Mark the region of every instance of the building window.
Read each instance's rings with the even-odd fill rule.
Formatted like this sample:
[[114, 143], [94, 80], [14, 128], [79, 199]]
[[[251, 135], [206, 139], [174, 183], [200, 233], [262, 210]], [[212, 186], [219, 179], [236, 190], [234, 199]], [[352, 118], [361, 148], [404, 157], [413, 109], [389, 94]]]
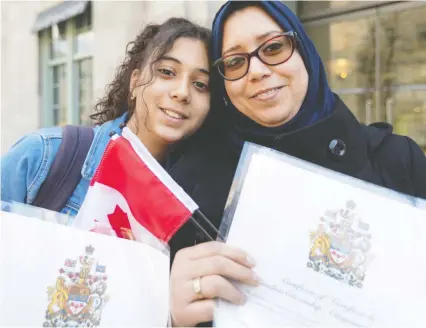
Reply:
[[304, 22], [307, 19], [316, 18], [324, 16], [328, 16], [351, 11], [371, 6], [375, 2], [380, 2], [378, 1], [357, 1], [341, 0], [321, 1], [315, 0], [317, 1], [296, 1], [297, 11], [298, 14]]
[[77, 62], [78, 82], [78, 111], [79, 115], [80, 123], [85, 124], [91, 122], [89, 117], [92, 111], [92, 59], [87, 57], [86, 59], [82, 59]]
[[329, 83], [335, 93], [339, 95], [361, 122], [369, 124], [375, 121], [386, 121], [392, 124], [396, 133], [410, 136], [426, 151], [426, 27], [425, 23], [426, 7], [423, 3], [403, 3], [390, 4], [386, 7], [378, 7], [371, 10], [361, 10], [355, 13], [338, 15], [325, 19], [313, 20], [305, 23], [306, 31], [315, 44], [325, 66]]
[[66, 20], [50, 26], [40, 31], [41, 65], [42, 98], [43, 110], [43, 126], [74, 124], [90, 124], [89, 116], [92, 111], [92, 85], [93, 39], [91, 7], [90, 2], [83, 12]]
[[63, 125], [68, 122], [67, 107], [67, 85], [66, 64], [60, 64], [58, 65], [52, 66], [53, 77], [52, 84], [52, 105], [53, 125]]
[[426, 23], [422, 23], [424, 24], [418, 24], [417, 31], [417, 35], [420, 46], [425, 47], [426, 45]]

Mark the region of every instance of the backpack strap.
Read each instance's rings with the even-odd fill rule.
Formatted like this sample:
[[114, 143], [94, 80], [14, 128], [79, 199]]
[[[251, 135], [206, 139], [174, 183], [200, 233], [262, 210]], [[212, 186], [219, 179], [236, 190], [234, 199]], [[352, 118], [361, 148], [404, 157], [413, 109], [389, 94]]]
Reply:
[[39, 190], [32, 205], [55, 211], [59, 211], [64, 208], [68, 200], [71, 196], [81, 179], [81, 170], [94, 137], [94, 132], [92, 127], [66, 125], [62, 128], [63, 132], [62, 141], [51, 167], [45, 180]]

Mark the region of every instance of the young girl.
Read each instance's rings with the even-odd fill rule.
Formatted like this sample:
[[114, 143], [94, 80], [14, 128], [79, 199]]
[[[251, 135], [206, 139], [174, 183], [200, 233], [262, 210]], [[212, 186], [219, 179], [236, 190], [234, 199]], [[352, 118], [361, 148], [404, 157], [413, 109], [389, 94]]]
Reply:
[[[97, 123], [94, 129], [94, 136], [81, 170], [81, 180], [60, 212], [72, 215], [76, 215], [84, 199], [90, 183], [112, 134], [120, 134], [125, 124], [137, 136], [157, 160], [164, 165], [169, 162], [170, 148], [197, 131], [204, 121], [209, 111], [209, 69], [208, 46], [211, 31], [180, 18], [172, 18], [160, 25], [149, 25], [128, 45], [126, 58], [119, 68], [114, 80], [109, 86], [109, 92], [96, 106], [96, 113], [91, 116]], [[2, 157], [1, 170], [1, 200], [9, 202], [13, 201], [32, 204], [48, 174], [62, 141], [63, 133], [60, 127], [42, 129], [23, 137]]]

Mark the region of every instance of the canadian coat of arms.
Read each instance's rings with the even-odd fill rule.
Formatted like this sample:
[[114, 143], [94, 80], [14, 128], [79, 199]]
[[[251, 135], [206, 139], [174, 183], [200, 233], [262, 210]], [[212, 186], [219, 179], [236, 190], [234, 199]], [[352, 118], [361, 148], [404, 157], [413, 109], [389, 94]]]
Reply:
[[366, 274], [366, 267], [373, 257], [369, 253], [371, 246], [371, 235], [369, 232], [369, 225], [361, 220], [360, 216], [355, 212], [356, 204], [352, 201], [348, 201], [345, 208], [337, 210], [329, 210], [325, 211], [325, 215], [321, 217], [317, 230], [310, 233], [311, 246], [307, 266], [312, 269], [355, 287], [362, 288], [364, 279]]
[[107, 280], [106, 267], [98, 264], [93, 256], [95, 249], [90, 245], [85, 248], [85, 254], [74, 260], [70, 259], [66, 259], [63, 267], [59, 269], [60, 275], [57, 277], [55, 286], [48, 287], [48, 298], [49, 302], [46, 312], [43, 327], [95, 327], [99, 325], [103, 308], [108, 299], [106, 294]]

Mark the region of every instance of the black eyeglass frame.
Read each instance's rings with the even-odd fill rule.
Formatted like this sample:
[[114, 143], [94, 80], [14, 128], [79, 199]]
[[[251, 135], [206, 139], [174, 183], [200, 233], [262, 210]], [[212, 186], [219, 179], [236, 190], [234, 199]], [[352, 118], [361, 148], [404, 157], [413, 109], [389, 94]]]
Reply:
[[[257, 57], [260, 61], [266, 65], [271, 66], [275, 66], [284, 63], [289, 60], [292, 56], [296, 48], [297, 33], [293, 31], [287, 32], [275, 35], [265, 41], [258, 47], [250, 53], [235, 53], [227, 55], [218, 59], [214, 62], [212, 66], [217, 68], [220, 75], [226, 80], [231, 81], [235, 81], [240, 79], [244, 77], [248, 73], [250, 66], [250, 62], [252, 57]], [[279, 62], [275, 64], [270, 64], [266, 62], [259, 56], [259, 52], [262, 47], [270, 41], [281, 36], [285, 36], [289, 37], [292, 45], [292, 50], [288, 58], [283, 61]], [[227, 78], [221, 71], [219, 68], [219, 64], [224, 60], [232, 56], [236, 56], [237, 55], [246, 56], [248, 64], [246, 71], [242, 76], [234, 79]]]

